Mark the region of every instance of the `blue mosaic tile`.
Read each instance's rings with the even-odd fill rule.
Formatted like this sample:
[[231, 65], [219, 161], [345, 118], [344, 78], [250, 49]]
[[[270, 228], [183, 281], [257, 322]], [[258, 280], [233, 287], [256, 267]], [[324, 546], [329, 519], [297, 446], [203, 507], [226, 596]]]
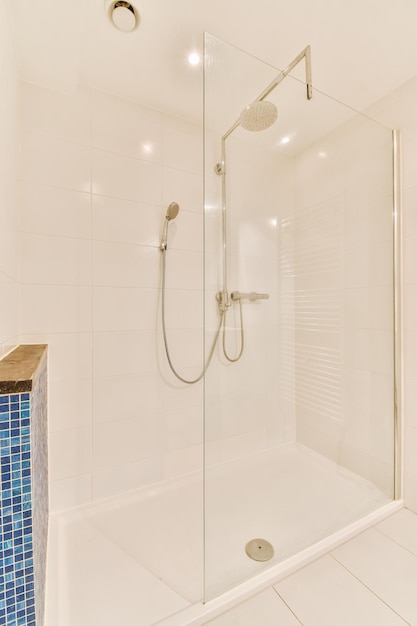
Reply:
[[0, 501], [0, 626], [36, 626], [35, 619], [32, 510], [31, 461], [30, 418], [30, 396], [26, 393], [0, 396], [0, 480], [1, 484]]

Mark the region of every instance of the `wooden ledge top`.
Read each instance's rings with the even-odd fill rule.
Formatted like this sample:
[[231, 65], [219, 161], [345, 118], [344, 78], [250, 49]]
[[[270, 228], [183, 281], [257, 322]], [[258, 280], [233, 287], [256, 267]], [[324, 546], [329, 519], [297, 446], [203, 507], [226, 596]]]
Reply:
[[7, 355], [0, 361], [0, 394], [21, 393], [32, 391], [33, 381], [41, 361], [47, 350], [47, 344], [33, 344], [29, 345], [20, 345]]

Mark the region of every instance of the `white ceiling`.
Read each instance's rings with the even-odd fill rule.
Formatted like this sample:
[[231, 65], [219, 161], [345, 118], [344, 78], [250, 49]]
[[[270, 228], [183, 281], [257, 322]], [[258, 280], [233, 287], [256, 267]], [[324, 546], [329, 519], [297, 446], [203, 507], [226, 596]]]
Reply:
[[21, 79], [57, 89], [70, 91], [80, 84], [88, 85], [191, 119], [200, 117], [202, 97], [202, 69], [187, 65], [187, 54], [194, 49], [202, 50], [202, 31], [207, 31], [277, 67], [285, 67], [308, 43], [312, 46], [313, 85], [357, 109], [362, 110], [413, 76], [417, 74], [417, 0], [286, 0], [141, 0], [132, 0], [141, 15], [140, 27], [131, 33], [121, 33], [112, 26], [104, 10], [104, 0], [8, 0]]

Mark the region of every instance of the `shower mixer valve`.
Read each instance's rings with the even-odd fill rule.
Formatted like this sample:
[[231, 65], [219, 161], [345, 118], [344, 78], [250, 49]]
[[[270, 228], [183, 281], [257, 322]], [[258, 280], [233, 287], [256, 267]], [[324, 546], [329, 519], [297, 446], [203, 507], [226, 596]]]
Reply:
[[254, 301], [264, 299], [269, 299], [269, 294], [265, 293], [251, 292], [243, 292], [235, 291], [231, 292], [230, 297], [226, 289], [222, 291], [218, 291], [216, 295], [216, 299], [219, 305], [219, 309], [223, 312], [227, 310], [227, 308], [231, 306], [232, 302], [237, 302], [244, 299], [251, 301]]

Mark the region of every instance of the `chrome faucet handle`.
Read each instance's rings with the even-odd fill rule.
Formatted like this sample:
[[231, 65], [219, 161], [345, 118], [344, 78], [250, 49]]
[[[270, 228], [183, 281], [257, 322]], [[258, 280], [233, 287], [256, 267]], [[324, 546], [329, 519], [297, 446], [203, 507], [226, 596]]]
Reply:
[[238, 301], [243, 299], [247, 299], [250, 301], [254, 301], [262, 299], [269, 299], [269, 294], [265, 293], [251, 292], [246, 292], [233, 291], [230, 296], [232, 301]]

